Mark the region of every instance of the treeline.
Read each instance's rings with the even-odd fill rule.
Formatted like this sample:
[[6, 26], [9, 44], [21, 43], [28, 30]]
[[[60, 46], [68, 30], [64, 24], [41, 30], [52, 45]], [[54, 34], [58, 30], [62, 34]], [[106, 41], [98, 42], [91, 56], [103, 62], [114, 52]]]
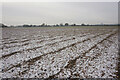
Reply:
[[0, 27], [8, 27], [8, 26], [0, 23]]
[[67, 23], [63, 24], [63, 23], [53, 25], [49, 25], [44, 23], [40, 25], [29, 25], [27, 24], [14, 26], [13, 25], [9, 26], [8, 26], [4, 24], [0, 23], [0, 27], [60, 27], [73, 26], [120, 26], [120, 24], [93, 24], [95, 25], [85, 24], [83, 23], [79, 25], [77, 24], [71, 24]]
[[67, 26], [80, 26], [75, 24], [70, 24], [66, 23], [64, 24], [62, 23], [58, 24], [50, 25], [43, 23], [39, 25], [29, 25], [27, 24], [15, 26], [9, 26], [12, 27], [60, 27], [64, 26], [62, 27]]

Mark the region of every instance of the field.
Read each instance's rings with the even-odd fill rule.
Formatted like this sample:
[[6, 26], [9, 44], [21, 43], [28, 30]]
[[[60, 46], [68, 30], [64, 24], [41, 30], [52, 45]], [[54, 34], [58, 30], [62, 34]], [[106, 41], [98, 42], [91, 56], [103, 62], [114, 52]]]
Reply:
[[117, 78], [118, 70], [118, 31], [117, 27], [100, 27], [102, 26], [96, 27], [92, 27], [88, 26], [90, 27], [47, 27], [41, 28], [43, 27], [14, 28], [3, 28], [2, 31], [2, 37], [0, 45], [0, 50], [2, 54], [0, 57], [0, 61], [2, 62], [1, 70], [2, 70], [1, 77], [4, 78], [20, 77], [25, 78], [69, 78]]

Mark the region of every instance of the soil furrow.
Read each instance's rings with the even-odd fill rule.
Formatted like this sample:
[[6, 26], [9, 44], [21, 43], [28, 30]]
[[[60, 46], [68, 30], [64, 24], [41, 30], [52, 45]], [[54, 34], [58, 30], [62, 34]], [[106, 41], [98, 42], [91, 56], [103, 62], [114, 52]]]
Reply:
[[[15, 67], [20, 67], [20, 66], [28, 63], [30, 63], [28, 64], [33, 63], [38, 60], [43, 56], [47, 55], [48, 54], [53, 54], [57, 52], [61, 51], [67, 48], [75, 45], [79, 43], [81, 43], [81, 41], [80, 42], [74, 43], [68, 46], [66, 46], [55, 51], [50, 52], [37, 57], [31, 59], [22, 63], [23, 64], [20, 63], [16, 65], [11, 66], [13, 67], [7, 68], [1, 71], [5, 72]], [[83, 40], [82, 42], [84, 42], [91, 39], [88, 39], [90, 38]], [[96, 35], [96, 37], [100, 35], [102, 35], [100, 34], [98, 35]]]
[[[93, 48], [94, 49], [97, 45], [101, 43], [105, 40], [113, 35], [115, 35], [117, 32], [114, 33], [108, 36], [104, 39], [99, 42], [89, 49], [90, 50], [85, 51], [85, 53], [82, 53], [84, 57], [86, 54], [86, 53], [90, 52]], [[64, 67], [67, 68], [71, 68], [76, 64], [72, 64], [77, 62], [75, 61], [81, 57], [81, 55], [79, 56], [74, 59], [69, 61], [67, 66]]]
[[[81, 56], [85, 56], [86, 54], [87, 53], [91, 51], [93, 49], [99, 44], [106, 40], [110, 37], [116, 34], [118, 32], [114, 32], [116, 33], [113, 33], [108, 36], [96, 44], [88, 50], [81, 54], [84, 54], [77, 57], [74, 59], [68, 61], [68, 64], [63, 68], [73, 68], [76, 64], [76, 60], [80, 58]], [[55, 78], [55, 76], [59, 74], [61, 72], [63, 72], [61, 71], [65, 69], [62, 69], [57, 73], [48, 77], [48, 79], [51, 78]]]
[[[88, 39], [81, 41], [83, 42], [79, 42], [69, 45], [71, 46], [64, 47], [54, 52], [48, 53], [44, 55], [36, 57], [36, 58], [30, 60], [23, 64], [26, 64], [28, 62], [29, 65], [33, 65], [34, 63], [35, 62], [41, 58], [42, 57], [47, 55], [48, 54], [54, 54], [63, 50], [69, 47], [75, 46], [77, 44], [90, 40], [88, 37]], [[101, 34], [97, 35], [91, 38], [99, 37], [97, 36], [102, 35], [104, 34]]]
[[[37, 49], [43, 47], [43, 46], [40, 46], [36, 47], [27, 49], [19, 50], [21, 51], [16, 51], [6, 55], [2, 55], [2, 57], [0, 59], [2, 59], [13, 55], [17, 53], [22, 53], [24, 51], [36, 50]], [[52, 43], [46, 44], [44, 46], [56, 44], [57, 43], [64, 42], [69, 40], [73, 40], [74, 38], [74, 37], [70, 39], [60, 40], [62, 41]], [[84, 36], [79, 36], [82, 37], [87, 35], [82, 35]]]

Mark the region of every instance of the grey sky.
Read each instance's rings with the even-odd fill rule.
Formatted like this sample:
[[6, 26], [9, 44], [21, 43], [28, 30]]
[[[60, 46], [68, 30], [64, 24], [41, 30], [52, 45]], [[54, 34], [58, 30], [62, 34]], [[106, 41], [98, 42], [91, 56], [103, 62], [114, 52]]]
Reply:
[[54, 2], [20, 2], [18, 3], [14, 2], [8, 3], [3, 3], [2, 8], [2, 22], [8, 25], [12, 25], [29, 24], [40, 24], [44, 23], [51, 24], [58, 24], [67, 22], [71, 24], [74, 23], [79, 24], [83, 23], [90, 24], [97, 24], [104, 23], [111, 24], [118, 23], [118, 3], [116, 2], [56, 2], [58, 3]]

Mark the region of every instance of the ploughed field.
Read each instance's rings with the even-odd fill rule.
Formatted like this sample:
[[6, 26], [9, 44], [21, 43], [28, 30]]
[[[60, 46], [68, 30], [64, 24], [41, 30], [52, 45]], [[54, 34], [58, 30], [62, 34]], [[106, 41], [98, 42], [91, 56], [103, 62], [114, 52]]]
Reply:
[[1, 69], [0, 69], [2, 73], [1, 77], [4, 78], [20, 77], [25, 78], [69, 78], [67, 77], [74, 78], [117, 78], [118, 68], [118, 29], [115, 27], [46, 27], [42, 28], [34, 27], [36, 28], [30, 27], [32, 28], [3, 28], [2, 31], [2, 36], [0, 48], [1, 53], [0, 60], [2, 64]]

